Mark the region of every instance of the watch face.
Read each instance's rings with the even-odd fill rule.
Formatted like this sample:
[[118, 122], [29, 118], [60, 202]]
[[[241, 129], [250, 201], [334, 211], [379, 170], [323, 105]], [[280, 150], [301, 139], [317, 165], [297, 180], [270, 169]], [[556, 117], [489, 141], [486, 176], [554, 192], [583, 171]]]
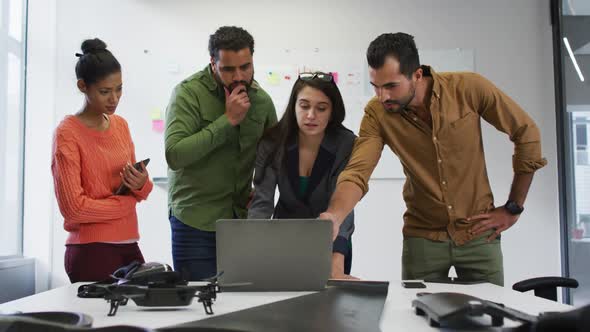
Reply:
[[516, 204], [516, 203], [512, 201], [508, 201], [505, 205], [505, 207], [508, 211], [510, 213], [514, 215], [521, 214], [524, 209]]

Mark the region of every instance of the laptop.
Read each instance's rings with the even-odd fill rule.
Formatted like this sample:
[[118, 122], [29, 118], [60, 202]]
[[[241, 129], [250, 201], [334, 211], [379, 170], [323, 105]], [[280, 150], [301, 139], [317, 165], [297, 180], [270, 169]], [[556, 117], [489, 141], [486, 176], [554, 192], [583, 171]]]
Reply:
[[314, 291], [324, 289], [331, 274], [332, 240], [332, 222], [327, 220], [309, 219], [273, 219], [269, 220], [251, 219], [220, 219], [216, 224], [217, 256], [217, 272], [224, 272], [219, 279], [219, 283], [224, 292], [239, 291]]

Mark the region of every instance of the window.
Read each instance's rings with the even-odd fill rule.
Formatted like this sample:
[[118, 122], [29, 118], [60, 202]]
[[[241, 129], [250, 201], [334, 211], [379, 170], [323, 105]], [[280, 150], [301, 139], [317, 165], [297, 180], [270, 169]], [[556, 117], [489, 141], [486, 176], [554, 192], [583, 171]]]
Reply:
[[24, 140], [24, 95], [25, 23], [25, 16], [26, 0], [0, 0], [0, 256], [22, 254], [22, 185]]
[[580, 117], [576, 117], [574, 121], [575, 129], [575, 136], [576, 148], [575, 165], [588, 165], [588, 139], [587, 135], [588, 129], [587, 119]]
[[562, 260], [564, 275], [577, 279], [581, 286], [566, 294], [566, 300], [577, 306], [590, 304], [590, 265], [588, 261], [590, 254], [590, 174], [588, 138], [590, 119], [590, 0], [552, 0], [553, 35], [556, 76], [556, 101], [560, 180], [560, 211], [562, 235]]

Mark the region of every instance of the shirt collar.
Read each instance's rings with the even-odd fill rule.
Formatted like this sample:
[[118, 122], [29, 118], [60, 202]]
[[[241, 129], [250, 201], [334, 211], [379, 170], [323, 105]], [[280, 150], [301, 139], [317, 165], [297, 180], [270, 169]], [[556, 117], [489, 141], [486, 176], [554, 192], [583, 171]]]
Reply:
[[424, 76], [428, 76], [432, 77], [433, 81], [432, 95], [438, 99], [440, 99], [441, 89], [440, 77], [431, 66], [427, 65], [422, 65], [421, 67], [423, 70]]

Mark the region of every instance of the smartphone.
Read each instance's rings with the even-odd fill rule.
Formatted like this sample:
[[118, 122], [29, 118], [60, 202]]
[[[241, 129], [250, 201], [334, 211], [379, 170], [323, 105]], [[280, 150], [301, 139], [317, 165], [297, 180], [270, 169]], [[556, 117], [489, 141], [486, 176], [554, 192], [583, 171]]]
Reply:
[[[125, 195], [129, 192], [129, 188], [123, 184], [121, 184], [117, 190], [116, 189], [115, 195]], [[143, 161], [143, 163], [146, 168], [150, 161], [150, 158], [148, 158], [142, 161], [137, 162], [132, 166], [136, 169], [136, 170], [141, 171], [141, 164]]]
[[424, 283], [415, 281], [402, 281], [402, 286], [405, 288], [426, 288], [426, 286]]

